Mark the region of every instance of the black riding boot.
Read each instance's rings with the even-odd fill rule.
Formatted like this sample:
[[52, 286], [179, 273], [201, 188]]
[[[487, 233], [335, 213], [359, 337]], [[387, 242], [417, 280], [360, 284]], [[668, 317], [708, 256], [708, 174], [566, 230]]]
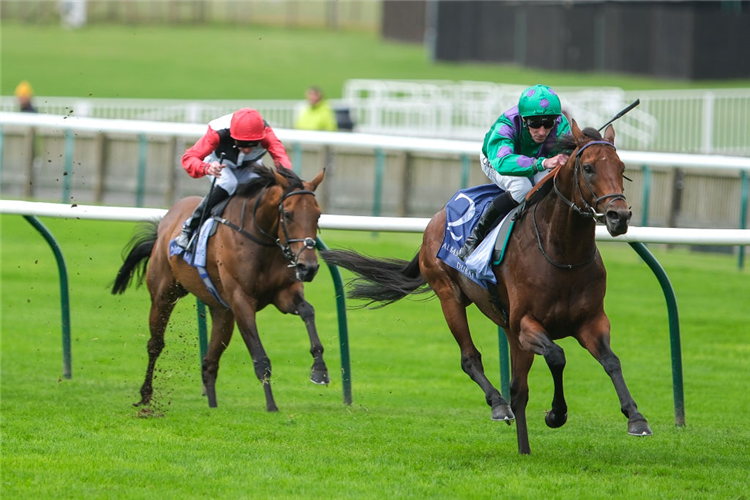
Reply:
[[190, 218], [184, 224], [180, 233], [175, 240], [175, 243], [184, 250], [187, 249], [192, 234], [201, 222], [201, 218], [205, 207], [205, 213], [210, 215], [211, 209], [230, 195], [224, 189], [218, 186], [214, 186], [211, 192], [205, 196], [196, 208]]
[[494, 199], [487, 207], [480, 217], [470, 236], [467, 239], [465, 243], [458, 253], [459, 259], [464, 260], [472, 253], [485, 237], [495, 226], [504, 217], [519, 204], [512, 198], [510, 191], [506, 191]]

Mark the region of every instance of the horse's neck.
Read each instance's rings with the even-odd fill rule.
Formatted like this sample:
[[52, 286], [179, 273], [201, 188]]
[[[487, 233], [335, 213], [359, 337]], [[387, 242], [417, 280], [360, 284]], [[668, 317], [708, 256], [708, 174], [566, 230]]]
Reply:
[[[531, 207], [532, 211], [536, 209], [536, 222], [543, 245], [559, 257], [574, 260], [590, 255], [595, 244], [595, 221], [588, 217], [584, 217], [575, 210], [553, 190], [544, 199], [540, 200], [537, 207]], [[576, 198], [574, 183], [568, 181], [561, 184], [558, 180], [558, 189], [569, 200], [575, 202]], [[534, 214], [530, 215], [531, 223], [533, 224]]]
[[[252, 234], [258, 235], [262, 231], [271, 235], [275, 234], [275, 225], [278, 212], [277, 203], [273, 202], [278, 198], [267, 191], [269, 190], [262, 190], [259, 194], [251, 198], [235, 197], [227, 207], [225, 218], [231, 221]], [[262, 196], [259, 204], [258, 197]]]

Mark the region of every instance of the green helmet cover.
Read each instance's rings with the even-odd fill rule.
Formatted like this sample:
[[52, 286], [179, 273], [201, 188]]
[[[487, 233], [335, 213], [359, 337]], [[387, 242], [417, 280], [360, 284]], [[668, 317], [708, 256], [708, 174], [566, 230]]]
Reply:
[[525, 89], [519, 98], [518, 109], [520, 116], [524, 118], [534, 116], [540, 116], [561, 115], [561, 106], [559, 98], [553, 89], [544, 85], [538, 84]]

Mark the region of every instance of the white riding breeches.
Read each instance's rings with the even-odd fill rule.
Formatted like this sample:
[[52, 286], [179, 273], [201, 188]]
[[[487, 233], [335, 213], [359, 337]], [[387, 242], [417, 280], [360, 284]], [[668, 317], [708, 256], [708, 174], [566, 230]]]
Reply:
[[503, 175], [499, 173], [494, 169], [485, 155], [480, 152], [480, 160], [483, 171], [491, 181], [499, 187], [510, 192], [512, 197], [516, 202], [520, 203], [525, 200], [526, 196], [533, 186], [549, 173], [547, 170], [537, 173], [532, 177]]
[[[226, 167], [221, 170], [221, 176], [216, 178], [216, 186], [220, 187], [226, 191], [229, 195], [234, 195], [239, 184], [249, 182], [251, 179], [259, 177], [251, 168], [245, 167], [238, 168], [233, 162], [224, 160], [223, 165]], [[204, 161], [210, 163], [219, 159], [213, 154], [206, 157]], [[262, 160], [257, 160], [253, 165], [263, 166]], [[240, 154], [239, 162], [242, 163], [242, 154]], [[208, 177], [213, 180], [214, 176], [208, 175]]]

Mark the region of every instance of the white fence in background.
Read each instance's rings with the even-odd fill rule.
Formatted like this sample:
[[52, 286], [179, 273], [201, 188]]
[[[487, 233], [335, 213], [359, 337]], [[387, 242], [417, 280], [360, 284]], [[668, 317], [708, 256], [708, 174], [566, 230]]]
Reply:
[[[140, 222], [159, 219], [167, 212], [163, 209], [122, 207], [110, 207], [33, 202], [5, 200], [0, 200], [0, 214], [7, 214], [78, 219]], [[649, 243], [703, 245], [750, 245], [750, 229], [692, 229], [645, 227], [630, 227], [626, 234], [615, 237], [610, 236], [604, 226], [596, 226], [596, 239], [600, 241], [636, 242]], [[322, 214], [319, 223], [321, 229], [365, 231], [400, 232], [422, 233], [430, 220], [425, 218], [375, 217]]]
[[[275, 129], [276, 134], [282, 142], [292, 144], [296, 143], [323, 146], [371, 149], [452, 155], [468, 154], [474, 159], [481, 149], [481, 142], [408, 137], [404, 136], [385, 136], [376, 134], [323, 132], [282, 129]], [[129, 134], [133, 135], [176, 136], [186, 137], [194, 140], [205, 134], [205, 125], [149, 121], [82, 118], [75, 116], [57, 116], [27, 113], [16, 113], [0, 112], [0, 126], [29, 126], [62, 131], [70, 130], [75, 131]], [[711, 169], [733, 169], [750, 171], [750, 158], [719, 155], [701, 155], [630, 151], [618, 148], [618, 155], [626, 164]]]
[[[617, 122], [618, 142], [624, 149], [688, 153], [750, 155], [750, 89], [680, 90], [658, 91], [627, 91], [614, 87], [600, 88], [558, 87], [566, 111], [582, 125], [599, 127], [636, 98], [642, 103]], [[502, 112], [516, 104], [523, 86], [478, 82], [350, 80], [344, 84], [342, 99], [330, 101], [334, 108], [349, 110], [357, 132], [390, 135], [481, 141], [489, 127]], [[35, 97], [34, 103], [41, 113], [87, 117], [195, 123], [205, 124], [216, 117], [246, 106], [255, 108], [275, 127], [292, 128], [296, 114], [305, 101], [298, 100], [178, 100], [57, 97]], [[16, 98], [6, 96], [0, 100], [0, 111], [16, 111]]]

